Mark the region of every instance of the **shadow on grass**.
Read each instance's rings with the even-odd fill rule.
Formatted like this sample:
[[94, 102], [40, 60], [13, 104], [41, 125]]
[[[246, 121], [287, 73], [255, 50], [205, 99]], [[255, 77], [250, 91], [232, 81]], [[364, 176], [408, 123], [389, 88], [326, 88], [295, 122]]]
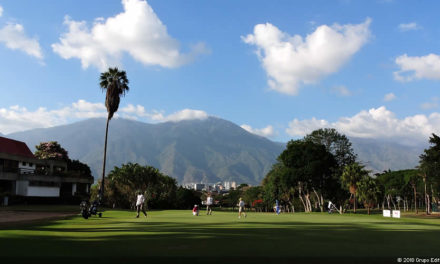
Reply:
[[66, 224], [54, 221], [50, 221], [30, 226], [15, 226], [0, 231], [0, 256], [4, 259], [19, 261], [33, 259], [30, 263], [36, 263], [40, 260], [47, 262], [59, 262], [60, 259], [78, 261], [73, 263], [83, 263], [88, 261], [96, 263], [123, 263], [128, 261], [147, 260], [151, 263], [162, 262], [187, 263], [215, 262], [230, 263], [246, 262], [255, 263], [290, 263], [294, 261], [298, 263], [396, 263], [396, 257], [440, 257], [438, 251], [438, 238], [440, 234], [440, 226], [432, 223], [398, 222], [386, 221], [345, 223], [341, 221], [336, 223], [314, 223], [302, 221], [268, 222], [255, 221], [215, 223], [185, 222], [128, 222], [115, 220], [110, 223], [103, 221], [79, 221], [76, 217], [72, 223]]

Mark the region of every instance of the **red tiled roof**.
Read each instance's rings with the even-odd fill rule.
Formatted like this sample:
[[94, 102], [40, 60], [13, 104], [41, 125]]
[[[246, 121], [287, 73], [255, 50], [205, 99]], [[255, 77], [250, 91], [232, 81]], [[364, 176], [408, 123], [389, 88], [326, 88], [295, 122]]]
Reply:
[[24, 142], [18, 141], [3, 137], [0, 136], [0, 153], [5, 153], [13, 155], [21, 156], [31, 158], [35, 158], [33, 154], [28, 147]]

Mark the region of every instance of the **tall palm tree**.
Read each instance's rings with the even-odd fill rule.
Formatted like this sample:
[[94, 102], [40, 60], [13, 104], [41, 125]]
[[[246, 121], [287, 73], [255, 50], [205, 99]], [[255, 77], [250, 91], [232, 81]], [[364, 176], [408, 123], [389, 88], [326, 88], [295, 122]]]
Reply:
[[126, 71], [119, 71], [117, 67], [113, 68], [109, 68], [107, 72], [103, 72], [100, 76], [100, 86], [103, 91], [106, 91], [106, 96], [105, 105], [107, 109], [108, 115], [106, 125], [105, 139], [104, 152], [103, 162], [102, 179], [99, 193], [100, 195], [100, 201], [102, 201], [104, 193], [104, 186], [105, 174], [106, 160], [107, 142], [109, 121], [110, 121], [114, 114], [118, 109], [120, 101], [120, 95], [124, 96], [129, 89], [128, 84], [129, 82], [126, 75]]
[[349, 189], [350, 193], [354, 196], [354, 213], [356, 213], [356, 195], [358, 191], [358, 186], [363, 177], [364, 177], [368, 175], [368, 171], [364, 169], [364, 166], [356, 162], [354, 162], [344, 167], [341, 179], [342, 184]]

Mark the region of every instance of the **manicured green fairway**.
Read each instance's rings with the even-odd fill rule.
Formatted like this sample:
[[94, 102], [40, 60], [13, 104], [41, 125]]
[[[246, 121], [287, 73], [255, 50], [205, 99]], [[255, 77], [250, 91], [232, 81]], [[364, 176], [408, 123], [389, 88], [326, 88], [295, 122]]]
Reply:
[[270, 262], [274, 259], [281, 263], [288, 263], [292, 260], [299, 260], [305, 262], [328, 263], [327, 258], [341, 262], [351, 263], [354, 258], [368, 263], [380, 260], [387, 263], [397, 263], [397, 257], [440, 257], [440, 219], [391, 219], [376, 215], [345, 215], [318, 213], [308, 214], [302, 213], [277, 215], [265, 213], [249, 213], [246, 219], [238, 219], [236, 213], [224, 212], [216, 212], [211, 216], [207, 216], [202, 213], [199, 217], [192, 216], [190, 211], [171, 211], [150, 211], [147, 219], [134, 217], [135, 213], [126, 211], [107, 211], [102, 218], [93, 217], [87, 220], [77, 216], [67, 219], [0, 227], [0, 259], [17, 260], [28, 258], [34, 260], [29, 263], [48, 258], [53, 260], [79, 258], [86, 260], [105, 260], [105, 263], [121, 263], [128, 258], [150, 260], [156, 260], [160, 257], [182, 260], [204, 262], [205, 260], [229, 263], [236, 263], [248, 260], [254, 263]]

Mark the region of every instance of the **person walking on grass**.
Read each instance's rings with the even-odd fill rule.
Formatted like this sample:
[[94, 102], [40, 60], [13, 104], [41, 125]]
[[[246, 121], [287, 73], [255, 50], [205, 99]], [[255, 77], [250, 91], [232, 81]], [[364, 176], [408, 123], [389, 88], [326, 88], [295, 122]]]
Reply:
[[136, 218], [139, 218], [140, 211], [142, 211], [145, 216], [145, 218], [147, 218], [147, 214], [144, 207], [145, 199], [145, 198], [141, 191], [138, 191], [137, 194], [136, 208], [137, 212]]
[[239, 208], [239, 215], [238, 217], [240, 220], [242, 213], [243, 215], [246, 219], [247, 214], [246, 216], [245, 209], [245, 203], [241, 197], [239, 200], [238, 206]]
[[212, 194], [208, 194], [208, 196], [206, 202], [206, 207], [207, 215], [212, 215], [212, 211], [213, 199], [211, 195]]

